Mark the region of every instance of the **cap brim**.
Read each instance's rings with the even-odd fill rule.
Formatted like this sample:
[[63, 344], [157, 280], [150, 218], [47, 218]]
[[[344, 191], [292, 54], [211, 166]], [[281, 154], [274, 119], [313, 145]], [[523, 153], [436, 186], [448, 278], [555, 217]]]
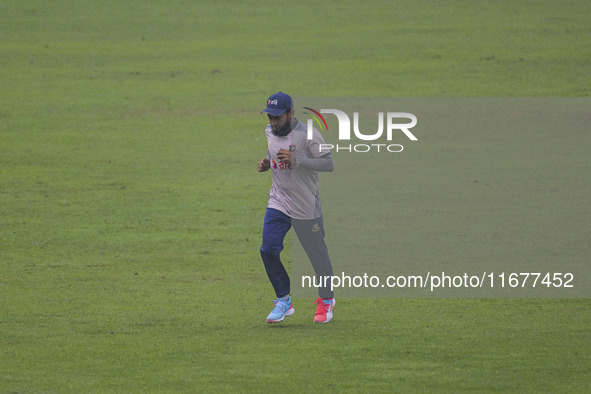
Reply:
[[283, 109], [267, 108], [260, 112], [260, 114], [264, 113], [268, 113], [274, 116], [278, 116], [281, 115], [287, 111], [288, 110]]

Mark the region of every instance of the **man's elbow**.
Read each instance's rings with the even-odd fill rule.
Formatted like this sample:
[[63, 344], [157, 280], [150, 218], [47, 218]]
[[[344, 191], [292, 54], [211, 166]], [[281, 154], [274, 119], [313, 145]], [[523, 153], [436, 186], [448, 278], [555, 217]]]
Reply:
[[334, 162], [333, 160], [329, 160], [331, 161], [327, 164], [326, 168], [326, 172], [333, 172], [335, 167]]
[[334, 162], [331, 162], [331, 164], [329, 168], [329, 171], [327, 172], [333, 172], [335, 167]]

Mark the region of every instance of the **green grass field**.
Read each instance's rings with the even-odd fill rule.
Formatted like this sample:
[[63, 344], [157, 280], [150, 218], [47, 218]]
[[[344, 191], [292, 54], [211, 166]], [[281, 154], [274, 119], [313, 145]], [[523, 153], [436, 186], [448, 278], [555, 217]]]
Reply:
[[[274, 297], [259, 257], [260, 236], [270, 177], [256, 173], [256, 163], [266, 152], [261, 111], [269, 94], [279, 90], [302, 97], [591, 97], [591, 4], [587, 1], [340, 1], [263, 2], [199, 1], [1, 1], [0, 7], [0, 392], [209, 392], [232, 391], [340, 392], [437, 391], [589, 392], [591, 388], [591, 303], [586, 299], [339, 299], [333, 321], [327, 325], [312, 325], [313, 299], [296, 299], [296, 314], [279, 326], [263, 323]], [[557, 262], [588, 257], [589, 221], [589, 200], [574, 200], [579, 230], [568, 254], [554, 256]], [[409, 189], [398, 195], [397, 203], [411, 212], [426, 203]], [[450, 236], [447, 247], [461, 255], [464, 241]], [[583, 144], [575, 150], [577, 163], [585, 163]], [[428, 244], [427, 233], [414, 234]]]

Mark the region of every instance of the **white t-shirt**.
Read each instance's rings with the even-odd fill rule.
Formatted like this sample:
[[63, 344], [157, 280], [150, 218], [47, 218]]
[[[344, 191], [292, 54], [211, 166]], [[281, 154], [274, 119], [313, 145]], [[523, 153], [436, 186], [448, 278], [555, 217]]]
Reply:
[[329, 154], [326, 150], [321, 153], [320, 144], [326, 144], [323, 138], [317, 129], [313, 127], [313, 136], [312, 140], [307, 140], [307, 125], [295, 119], [296, 125], [288, 135], [283, 137], [275, 136], [270, 125], [266, 127], [265, 131], [268, 143], [268, 157], [271, 165], [273, 184], [269, 193], [268, 208], [277, 209], [294, 219], [315, 219], [322, 215], [318, 184], [318, 175], [316, 171], [281, 162], [277, 157], [277, 152], [281, 149], [286, 149], [292, 151], [292, 155], [299, 156], [303, 158], [316, 158]]

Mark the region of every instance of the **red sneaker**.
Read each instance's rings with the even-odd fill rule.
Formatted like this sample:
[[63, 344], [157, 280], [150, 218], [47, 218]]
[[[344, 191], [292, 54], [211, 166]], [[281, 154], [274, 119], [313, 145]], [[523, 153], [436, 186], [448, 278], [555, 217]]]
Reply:
[[332, 319], [333, 315], [333, 309], [336, 302], [334, 298], [319, 298], [313, 303], [318, 305], [315, 313], [314, 320], [315, 323], [328, 323]]

